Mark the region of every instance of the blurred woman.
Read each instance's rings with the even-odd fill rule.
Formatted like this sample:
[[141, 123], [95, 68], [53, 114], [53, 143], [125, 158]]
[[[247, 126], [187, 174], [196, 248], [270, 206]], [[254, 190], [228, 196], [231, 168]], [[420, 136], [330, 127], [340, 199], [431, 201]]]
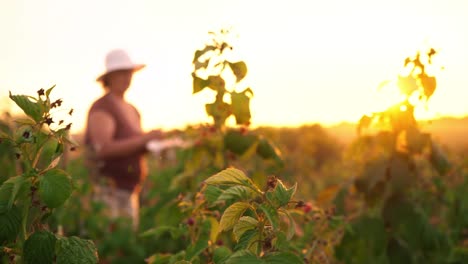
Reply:
[[135, 64], [124, 50], [118, 49], [109, 52], [105, 59], [106, 71], [98, 77], [97, 81], [101, 83], [105, 91], [104, 95], [93, 103], [89, 111], [85, 135], [85, 142], [88, 148], [93, 171], [93, 177], [96, 181], [96, 199], [105, 204], [111, 217], [115, 218], [124, 216], [132, 219], [133, 228], [137, 230], [139, 219], [139, 196], [142, 182], [147, 174], [147, 170], [144, 158], [147, 143], [152, 140], [162, 138], [162, 131], [156, 130], [144, 133], [141, 127], [140, 115], [137, 109], [125, 100], [125, 94], [130, 86], [134, 73], [144, 68], [144, 64]]

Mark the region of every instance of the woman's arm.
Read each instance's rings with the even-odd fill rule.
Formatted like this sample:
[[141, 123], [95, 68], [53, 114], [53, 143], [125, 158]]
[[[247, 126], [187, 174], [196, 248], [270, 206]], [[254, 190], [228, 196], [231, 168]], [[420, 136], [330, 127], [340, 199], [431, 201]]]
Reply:
[[91, 113], [90, 113], [88, 121], [89, 133], [90, 140], [93, 147], [96, 152], [96, 158], [103, 159], [121, 157], [131, 154], [143, 151], [146, 149], [147, 142], [152, 139], [158, 139], [162, 137], [162, 133], [158, 130], [154, 130], [143, 135], [117, 141], [112, 138], [117, 128], [114, 120], [109, 114], [103, 111], [96, 111]]

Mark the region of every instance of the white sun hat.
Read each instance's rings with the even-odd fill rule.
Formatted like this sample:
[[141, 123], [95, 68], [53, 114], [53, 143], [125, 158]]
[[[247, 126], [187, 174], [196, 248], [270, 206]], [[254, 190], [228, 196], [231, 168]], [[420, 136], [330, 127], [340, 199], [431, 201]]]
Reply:
[[101, 81], [104, 76], [111, 72], [119, 70], [128, 70], [133, 69], [134, 72], [138, 71], [145, 67], [145, 64], [137, 64], [133, 62], [129, 55], [125, 50], [121, 49], [114, 49], [107, 54], [105, 58], [105, 72], [100, 75], [95, 81]]

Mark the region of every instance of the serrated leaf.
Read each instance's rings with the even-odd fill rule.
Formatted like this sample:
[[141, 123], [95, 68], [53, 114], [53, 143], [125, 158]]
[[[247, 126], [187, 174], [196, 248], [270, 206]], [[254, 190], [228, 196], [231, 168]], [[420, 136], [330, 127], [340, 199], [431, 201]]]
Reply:
[[55, 235], [48, 231], [38, 231], [34, 233], [25, 241], [23, 249], [23, 256], [25, 264], [46, 264], [53, 263], [55, 255], [55, 249], [56, 239]]
[[12, 206], [12, 208], [2, 213], [0, 213], [0, 244], [4, 244], [2, 243], [6, 242], [15, 240], [20, 230], [21, 222], [21, 213], [19, 209], [15, 206]]
[[249, 208], [250, 208], [250, 204], [243, 202], [236, 202], [227, 208], [223, 214], [221, 218], [220, 224], [220, 228], [222, 231], [227, 230], [229, 230], [234, 227], [234, 226], [245, 211]]
[[239, 240], [243, 233], [249, 230], [256, 228], [258, 224], [258, 220], [252, 217], [248, 216], [242, 216], [233, 228], [233, 233], [235, 237], [236, 241], [240, 241]]
[[232, 168], [228, 168], [212, 176], [205, 180], [205, 183], [213, 185], [239, 185], [256, 187], [253, 183], [251, 179], [249, 178], [240, 170]]
[[267, 197], [272, 204], [277, 207], [280, 207], [285, 205], [289, 202], [296, 191], [297, 187], [297, 182], [295, 185], [288, 189], [286, 188], [281, 180], [277, 180], [277, 184], [273, 190], [271, 192], [267, 193]]
[[282, 264], [286, 263], [291, 264], [300, 264], [304, 263], [298, 256], [292, 253], [286, 252], [275, 252], [267, 254], [261, 258], [266, 264]]
[[255, 254], [254, 254], [248, 250], [239, 250], [234, 253], [227, 259], [225, 263], [228, 264], [259, 264], [264, 263], [259, 259], [257, 258]]
[[259, 242], [259, 234], [258, 230], [254, 229], [250, 229], [250, 230], [245, 231], [240, 237], [238, 242], [234, 249], [235, 251], [245, 249], [249, 249], [253, 252], [255, 252]]
[[65, 171], [58, 169], [53, 169], [44, 173], [40, 179], [39, 188], [39, 192], [41, 200], [46, 205], [51, 208], [55, 208], [60, 206], [68, 199], [71, 194], [72, 190], [72, 185], [71, 180], [69, 176]]
[[37, 122], [39, 122], [42, 118], [43, 113], [44, 113], [40, 104], [36, 102], [31, 101], [29, 97], [25, 95], [12, 95], [10, 91], [9, 97], [24, 111], [24, 113], [27, 115]]
[[223, 190], [213, 185], [209, 185], [205, 188], [204, 193], [205, 198], [208, 202], [212, 203], [216, 202], [221, 194], [223, 193]]
[[234, 186], [232, 187], [227, 188], [229, 189], [224, 190], [217, 200], [220, 201], [232, 200], [233, 199], [237, 201], [243, 200], [247, 200], [253, 197], [255, 194], [251, 189], [245, 186]]
[[98, 257], [97, 250], [94, 244], [91, 240], [86, 240], [74, 236], [66, 238], [64, 237], [58, 239], [56, 249], [56, 264], [93, 264], [98, 263]]
[[275, 231], [279, 226], [279, 222], [278, 211], [273, 207], [267, 204], [262, 204], [259, 206], [261, 210], [262, 210], [272, 226]]
[[237, 81], [238, 82], [244, 78], [246, 76], [247, 72], [247, 67], [245, 62], [241, 61], [234, 63], [229, 62], [230, 68], [231, 66], [232, 71], [236, 77]]
[[6, 181], [0, 186], [0, 213], [3, 213], [10, 209], [14, 203], [19, 192], [30, 186], [30, 182], [24, 177], [20, 176], [16, 176], [11, 178], [10, 178]]

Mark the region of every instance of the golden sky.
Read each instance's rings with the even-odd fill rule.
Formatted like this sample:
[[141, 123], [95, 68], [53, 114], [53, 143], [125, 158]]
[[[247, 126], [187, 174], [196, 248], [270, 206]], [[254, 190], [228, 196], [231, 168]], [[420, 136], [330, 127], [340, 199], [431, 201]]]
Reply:
[[388, 102], [387, 96], [378, 96], [375, 91], [380, 82], [397, 77], [406, 56], [411, 55], [419, 48], [433, 46], [440, 52], [438, 60], [446, 69], [438, 74], [438, 88], [429, 105], [430, 111], [424, 116], [468, 116], [468, 29], [468, 1], [462, 0], [388, 0], [273, 1], [175, 0], [170, 1], [140, 0], [125, 1], [113, 0], [13, 0], [0, 0], [0, 109], [15, 109], [7, 99], [8, 92], [33, 94], [40, 88], [56, 84], [55, 96], [63, 98], [65, 107], [75, 109], [73, 130], [77, 132], [84, 127], [86, 113], [90, 104], [104, 92], [94, 80], [102, 72], [105, 53], [112, 48], [125, 48], [139, 61], [149, 66], [137, 74], [126, 97], [141, 111], [144, 128], [182, 128], [186, 125], [208, 121], [203, 105], [214, 99], [208, 91], [193, 96], [191, 75], [193, 54], [209, 38], [206, 32], [232, 26], [239, 37], [234, 45], [239, 57], [245, 61], [249, 69], [246, 81], [255, 93], [251, 103], [253, 125], [295, 125], [314, 122], [327, 124], [358, 120], [362, 114], [381, 107]]

